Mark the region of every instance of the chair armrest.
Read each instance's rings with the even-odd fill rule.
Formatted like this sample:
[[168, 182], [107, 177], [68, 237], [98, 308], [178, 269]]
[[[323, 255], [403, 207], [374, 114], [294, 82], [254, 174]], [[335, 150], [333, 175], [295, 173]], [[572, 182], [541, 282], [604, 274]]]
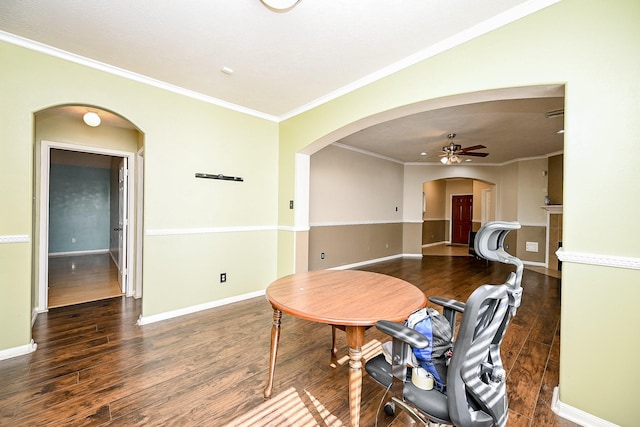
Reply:
[[441, 306], [444, 308], [453, 310], [460, 313], [464, 312], [466, 305], [465, 303], [452, 299], [441, 297], [429, 297], [428, 300], [433, 303]]
[[428, 338], [413, 329], [407, 327], [402, 324], [385, 320], [379, 320], [376, 324], [377, 329], [396, 339], [408, 344], [413, 347], [418, 348], [424, 348], [428, 346], [429, 342]]
[[429, 301], [435, 304], [439, 305], [443, 307], [443, 315], [448, 321], [453, 331], [456, 325], [456, 317], [457, 313], [463, 313], [465, 309], [466, 305], [465, 303], [452, 299], [441, 297], [428, 297]]

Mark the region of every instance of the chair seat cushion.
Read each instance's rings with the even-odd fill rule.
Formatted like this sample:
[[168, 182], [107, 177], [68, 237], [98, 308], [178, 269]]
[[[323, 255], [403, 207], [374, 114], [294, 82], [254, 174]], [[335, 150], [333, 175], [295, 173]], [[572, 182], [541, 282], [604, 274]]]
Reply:
[[[444, 423], [450, 423], [447, 399], [446, 395], [434, 389], [430, 390], [423, 390], [417, 387], [409, 380], [404, 383], [404, 400], [416, 407], [434, 421]], [[384, 355], [380, 354], [367, 362], [365, 366], [366, 371], [373, 379], [387, 389], [392, 382], [391, 365], [385, 360]]]

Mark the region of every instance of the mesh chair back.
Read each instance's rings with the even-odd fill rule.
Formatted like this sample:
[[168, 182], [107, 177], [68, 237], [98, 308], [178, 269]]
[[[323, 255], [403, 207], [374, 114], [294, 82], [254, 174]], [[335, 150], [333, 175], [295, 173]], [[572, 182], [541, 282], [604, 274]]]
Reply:
[[507, 253], [504, 248], [504, 240], [509, 231], [520, 228], [520, 224], [513, 222], [494, 222], [484, 225], [477, 233], [474, 245], [477, 253], [485, 259], [516, 265], [516, 272], [511, 274], [503, 285], [483, 285], [476, 289], [467, 301], [463, 317], [456, 340], [452, 358], [447, 375], [447, 388], [449, 400], [449, 415], [456, 426], [506, 426], [508, 414], [508, 406], [505, 374], [500, 353], [500, 347], [510, 320], [520, 303], [522, 291], [521, 284], [523, 265], [519, 259]]

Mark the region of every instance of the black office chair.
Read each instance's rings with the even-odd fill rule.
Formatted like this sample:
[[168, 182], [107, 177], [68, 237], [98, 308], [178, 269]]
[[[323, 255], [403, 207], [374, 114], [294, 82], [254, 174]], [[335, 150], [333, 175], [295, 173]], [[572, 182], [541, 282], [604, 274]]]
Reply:
[[431, 297], [430, 301], [443, 307], [443, 313], [454, 331], [457, 312], [463, 314], [446, 375], [446, 395], [434, 389], [424, 390], [415, 386], [408, 374], [412, 351], [411, 346], [424, 349], [428, 344], [427, 338], [402, 324], [386, 321], [377, 322], [376, 327], [392, 337], [391, 364], [385, 360], [384, 353], [368, 361], [365, 367], [369, 375], [377, 382], [391, 391], [391, 401], [385, 405], [385, 410], [390, 416], [398, 407], [405, 411], [421, 425], [446, 424], [462, 427], [506, 426], [508, 414], [508, 404], [505, 373], [500, 354], [500, 346], [509, 323], [521, 301], [523, 265], [522, 261], [503, 250], [504, 240], [509, 231], [521, 228], [518, 222], [491, 222], [481, 227], [476, 236], [474, 244], [476, 253], [485, 259], [515, 265], [516, 271], [510, 273], [505, 283], [500, 285], [482, 285], [473, 292], [465, 303], [445, 298]]

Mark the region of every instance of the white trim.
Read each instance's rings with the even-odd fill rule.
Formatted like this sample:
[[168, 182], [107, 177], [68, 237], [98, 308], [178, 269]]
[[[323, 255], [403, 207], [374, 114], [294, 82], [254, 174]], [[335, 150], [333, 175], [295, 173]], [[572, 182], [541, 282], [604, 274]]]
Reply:
[[544, 223], [528, 223], [520, 222], [521, 227], [533, 227], [546, 228], [548, 224]]
[[136, 209], [135, 243], [136, 241], [135, 254], [136, 261], [135, 264], [135, 273], [133, 290], [135, 298], [141, 298], [143, 286], [143, 242], [144, 214], [144, 147], [141, 147], [136, 154], [136, 200], [137, 204]]
[[0, 244], [22, 243], [29, 243], [30, 239], [29, 235], [3, 235], [5, 236], [0, 236]]
[[38, 42], [9, 33], [0, 30], [0, 40], [38, 52], [101, 71], [172, 92], [178, 94], [232, 110], [275, 122], [279, 121], [277, 117], [219, 99], [191, 90], [177, 86], [143, 75], [108, 64], [78, 55]]
[[[351, 222], [347, 221], [343, 222], [318, 222], [309, 224], [312, 227], [322, 227], [343, 226], [366, 225], [374, 225], [397, 224], [403, 224], [409, 221], [388, 220], [390, 221], [355, 221]], [[422, 224], [422, 221], [416, 221], [412, 223]]]
[[619, 427], [618, 425], [597, 417], [593, 415], [564, 403], [559, 400], [559, 387], [555, 387], [553, 393], [551, 405], [552, 411], [561, 417], [585, 427]]
[[94, 255], [97, 254], [107, 254], [110, 252], [109, 249], [98, 249], [96, 250], [71, 251], [63, 252], [51, 252], [48, 254], [49, 258], [55, 257], [72, 256]]
[[297, 232], [308, 232], [310, 229], [309, 225], [305, 227], [291, 226], [278, 226], [277, 229], [278, 231]]
[[295, 153], [295, 181], [293, 215], [294, 213], [294, 223], [296, 228], [309, 228], [310, 186], [310, 155], [299, 153]]
[[577, 263], [584, 264], [631, 269], [640, 269], [640, 258], [632, 257], [627, 257], [612, 255], [597, 254], [571, 251], [567, 251], [562, 248], [555, 252], [559, 260], [563, 262]]
[[557, 3], [562, 0], [530, 0], [450, 37], [428, 48], [422, 50], [406, 58], [339, 89], [334, 91], [311, 102], [280, 116], [279, 119], [282, 121], [305, 112], [339, 97], [375, 82], [441, 53], [510, 23]]
[[[135, 176], [135, 165], [133, 161], [136, 153], [106, 148], [89, 146], [72, 143], [65, 143], [46, 140], [41, 140], [40, 163], [40, 215], [40, 238], [38, 252], [39, 271], [38, 286], [39, 297], [37, 310], [42, 313], [48, 309], [48, 267], [49, 247], [48, 243], [49, 231], [49, 189], [50, 155], [50, 149], [59, 149], [77, 152], [100, 154], [109, 156], [126, 158], [131, 176]], [[135, 226], [134, 207], [133, 199], [134, 195], [132, 188], [135, 180], [129, 179], [128, 206], [129, 230]], [[131, 275], [127, 275], [125, 288], [127, 295], [131, 292], [132, 284]], [[129, 231], [126, 238], [128, 247], [133, 247], [134, 241], [133, 233]], [[129, 251], [127, 255], [127, 265], [133, 265], [133, 251]]]
[[385, 261], [391, 260], [399, 258], [421, 258], [424, 256], [421, 254], [399, 254], [390, 256], [374, 259], [369, 260], [351, 264], [333, 267], [329, 268], [329, 270], [342, 270], [355, 268], [372, 264]]
[[505, 166], [510, 164], [524, 161], [528, 161], [541, 159], [545, 159], [561, 154], [563, 154], [563, 150], [549, 153], [539, 156], [525, 157], [512, 159], [501, 163], [481, 163], [465, 162], [458, 164], [447, 165], [443, 165], [440, 161], [434, 162], [404, 162], [403, 164], [406, 166], [446, 166], [447, 168], [460, 167], [470, 166], [479, 167], [498, 167]]
[[32, 339], [29, 344], [4, 350], [0, 350], [0, 360], [5, 360], [11, 358], [28, 354], [33, 352], [37, 349], [37, 345]]
[[335, 142], [331, 145], [341, 148], [356, 152], [373, 157], [392, 162], [404, 165], [406, 163], [402, 161], [391, 157], [390, 157], [376, 153], [363, 149]]
[[422, 247], [423, 248], [431, 247], [446, 244], [447, 242], [445, 241], [442, 241], [438, 242], [426, 244], [423, 244]]
[[31, 325], [32, 328], [36, 320], [39, 313], [34, 307], [32, 310]]
[[231, 227], [217, 227], [195, 228], [164, 229], [148, 229], [144, 231], [147, 236], [185, 235], [194, 234], [213, 234], [218, 233], [241, 232], [270, 231], [274, 231], [278, 230], [278, 226], [235, 226]]
[[197, 305], [148, 316], [140, 316], [136, 324], [140, 326], [165, 320], [217, 307], [265, 295], [265, 290], [261, 290], [249, 293], [230, 297]]
[[236, 111], [275, 122], [280, 122], [310, 110], [370, 84], [469, 41], [510, 23], [557, 3], [562, 0], [530, 0], [482, 22], [412, 55], [308, 103], [279, 116], [274, 116], [170, 84], [136, 73], [78, 55], [9, 33], [0, 30], [0, 40], [42, 53], [152, 86]]
[[542, 262], [538, 262], [528, 261], [522, 260], [523, 264], [527, 266], [540, 267], [542, 267], [547, 268], [547, 264]]

